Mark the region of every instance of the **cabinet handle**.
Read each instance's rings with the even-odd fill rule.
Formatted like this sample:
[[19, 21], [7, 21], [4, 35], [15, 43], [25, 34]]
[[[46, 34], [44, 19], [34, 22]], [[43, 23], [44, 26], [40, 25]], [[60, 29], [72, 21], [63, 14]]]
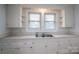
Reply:
[[33, 46], [29, 47], [32, 48], [32, 47]]

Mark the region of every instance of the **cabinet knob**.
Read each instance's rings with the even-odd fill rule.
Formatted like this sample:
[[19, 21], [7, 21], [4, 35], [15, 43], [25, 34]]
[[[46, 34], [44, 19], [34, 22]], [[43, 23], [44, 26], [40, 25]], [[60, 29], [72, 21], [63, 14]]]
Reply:
[[33, 46], [29, 47], [32, 48], [32, 47]]

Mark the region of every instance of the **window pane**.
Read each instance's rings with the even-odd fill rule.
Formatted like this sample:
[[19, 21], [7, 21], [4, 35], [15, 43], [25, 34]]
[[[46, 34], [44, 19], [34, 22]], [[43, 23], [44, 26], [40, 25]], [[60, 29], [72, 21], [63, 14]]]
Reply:
[[29, 27], [32, 28], [40, 28], [40, 22], [30, 22]]
[[45, 29], [55, 29], [55, 23], [53, 22], [45, 22]]
[[35, 14], [31, 13], [29, 14], [30, 20], [31, 21], [40, 21], [40, 14]]
[[45, 15], [45, 21], [54, 21], [55, 20], [54, 17], [55, 17], [52, 13], [52, 15], [47, 14], [49, 15]]

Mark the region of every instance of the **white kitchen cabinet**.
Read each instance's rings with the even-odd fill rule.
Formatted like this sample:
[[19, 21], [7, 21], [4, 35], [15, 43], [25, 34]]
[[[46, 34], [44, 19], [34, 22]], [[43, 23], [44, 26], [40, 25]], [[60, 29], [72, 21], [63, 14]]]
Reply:
[[60, 22], [60, 26], [63, 27], [73, 27], [73, 17], [74, 19], [73, 14], [73, 7], [69, 6], [68, 6], [62, 10], [61, 11]]
[[9, 39], [7, 39], [0, 41], [0, 53], [5, 54], [54, 54], [58, 53], [56, 54], [60, 53], [58, 54], [69, 53], [74, 53], [79, 51], [79, 43], [78, 45], [79, 41], [78, 38], [50, 38], [52, 39], [48, 38], [47, 39], [45, 38], [38, 38], [40, 39], [37, 38], [35, 39], [19, 39], [21, 40], [17, 39], [13, 39], [15, 40]]
[[8, 27], [17, 27], [15, 28], [19, 27], [22, 27], [22, 9], [20, 5], [8, 5], [7, 14], [7, 20], [8, 22], [7, 23]]
[[65, 9], [65, 27], [73, 27], [73, 17], [74, 19], [73, 14], [73, 8], [72, 7], [68, 7], [66, 8]]

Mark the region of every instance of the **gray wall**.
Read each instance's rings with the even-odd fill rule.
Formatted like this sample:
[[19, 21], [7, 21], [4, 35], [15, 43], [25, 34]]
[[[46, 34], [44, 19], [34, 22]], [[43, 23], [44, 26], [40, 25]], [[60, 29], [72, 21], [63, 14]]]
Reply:
[[0, 38], [6, 36], [7, 32], [8, 32], [6, 26], [6, 5], [0, 5]]

